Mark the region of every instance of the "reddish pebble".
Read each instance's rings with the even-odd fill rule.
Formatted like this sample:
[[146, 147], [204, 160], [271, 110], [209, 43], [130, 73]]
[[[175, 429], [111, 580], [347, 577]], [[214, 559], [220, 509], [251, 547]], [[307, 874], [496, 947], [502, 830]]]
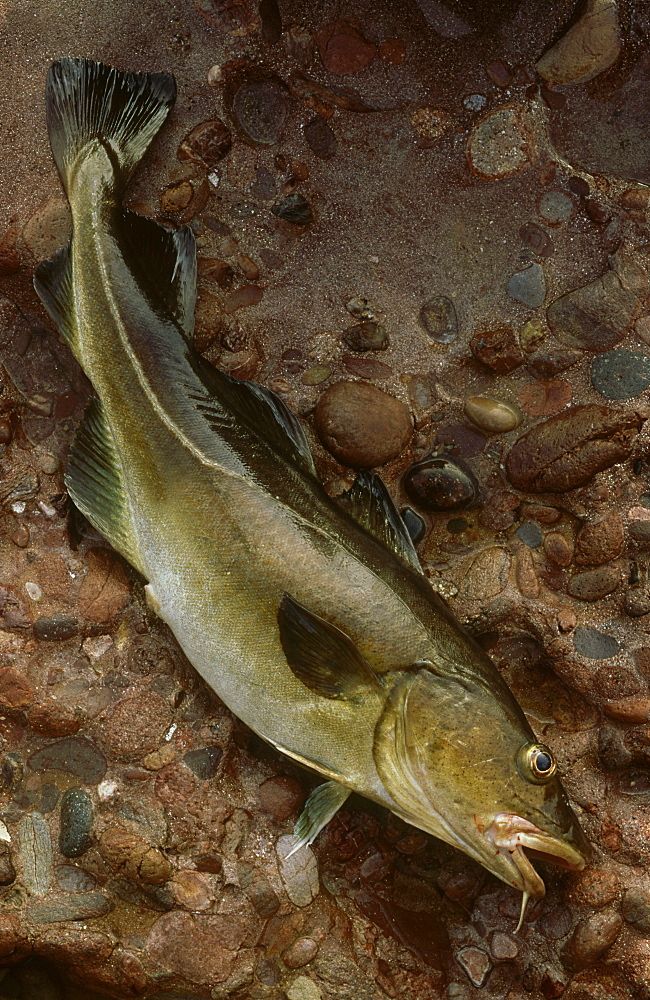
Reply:
[[176, 873], [170, 882], [170, 887], [177, 903], [190, 911], [201, 911], [209, 908], [214, 898], [209, 883], [205, 877], [196, 871], [188, 870], [181, 870]]
[[570, 564], [572, 556], [572, 548], [568, 541], [563, 533], [555, 531], [547, 534], [544, 540], [544, 550], [547, 557], [550, 561], [556, 565], [564, 567]]
[[0, 705], [9, 708], [14, 708], [28, 705], [32, 700], [34, 693], [33, 687], [22, 672], [10, 665], [0, 669]]
[[258, 792], [260, 803], [263, 809], [269, 812], [279, 821], [284, 821], [289, 818], [304, 800], [304, 792], [301, 785], [293, 778], [281, 776], [268, 779], [260, 785]]
[[258, 304], [261, 300], [263, 296], [263, 289], [255, 285], [246, 285], [230, 293], [225, 298], [223, 309], [226, 314], [231, 314], [241, 308], [249, 307]]
[[352, 23], [341, 19], [324, 27], [316, 34], [315, 39], [321, 59], [325, 67], [332, 72], [339, 74], [349, 74], [356, 73], [370, 64], [374, 60], [378, 48], [373, 44], [366, 41], [360, 32]]
[[524, 354], [516, 338], [514, 331], [509, 327], [503, 327], [498, 329], [476, 333], [469, 344], [473, 356], [478, 360], [490, 368], [498, 375], [508, 374], [522, 364], [524, 360]]
[[486, 72], [490, 80], [497, 86], [503, 89], [509, 88], [513, 81], [513, 76], [511, 68], [502, 59], [498, 59], [486, 65]]
[[303, 937], [295, 940], [291, 946], [283, 953], [282, 957], [287, 967], [291, 969], [301, 968], [313, 960], [318, 951], [318, 944], [312, 939], [307, 937]]
[[520, 390], [518, 398], [522, 409], [529, 414], [535, 416], [544, 416], [554, 414], [564, 408], [570, 401], [572, 397], [572, 387], [566, 380], [552, 380], [547, 382], [536, 382], [527, 384]]
[[18, 548], [26, 548], [30, 540], [30, 535], [29, 528], [25, 525], [20, 525], [11, 536], [12, 541]]

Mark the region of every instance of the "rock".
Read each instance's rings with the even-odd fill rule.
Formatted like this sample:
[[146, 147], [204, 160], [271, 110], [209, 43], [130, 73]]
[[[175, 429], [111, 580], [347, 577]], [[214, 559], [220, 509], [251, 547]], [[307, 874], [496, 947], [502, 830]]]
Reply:
[[640, 308], [640, 295], [621, 280], [620, 273], [611, 268], [594, 281], [570, 291], [553, 302], [547, 310], [547, 319], [552, 331], [570, 346], [598, 353], [609, 350], [622, 340], [634, 322]]
[[463, 948], [457, 953], [456, 958], [458, 962], [464, 970], [474, 986], [481, 987], [492, 967], [489, 957], [483, 950], [472, 946]]
[[643, 518], [630, 520], [629, 527], [629, 534], [632, 539], [643, 544], [646, 544], [650, 542], [650, 520]]
[[105, 915], [112, 910], [112, 902], [103, 893], [80, 893], [60, 895], [51, 894], [45, 899], [28, 901], [26, 908], [26, 917], [30, 922], [40, 924], [47, 924], [68, 921], [84, 921]]
[[491, 397], [472, 396], [466, 398], [464, 402], [464, 412], [477, 426], [486, 431], [493, 433], [504, 433], [514, 430], [519, 424], [521, 418], [515, 409], [507, 404]]
[[597, 908], [601, 908], [610, 904], [618, 897], [619, 880], [615, 874], [598, 868], [591, 868], [579, 876], [576, 884], [571, 891], [571, 898], [576, 904]]
[[[131, 695], [119, 701], [107, 712], [101, 727], [101, 736], [103, 741], [117, 757], [131, 759], [151, 752], [161, 743], [171, 723], [171, 713], [166, 701], [149, 688], [142, 692]], [[142, 724], [146, 719], [146, 727]]]
[[51, 616], [41, 616], [36, 619], [32, 627], [33, 634], [38, 639], [42, 641], [59, 641], [71, 638], [78, 633], [78, 622], [74, 617], [56, 613]]
[[443, 295], [437, 295], [426, 301], [420, 311], [419, 317], [422, 327], [432, 340], [439, 343], [447, 344], [452, 342], [458, 337], [458, 323], [455, 308], [451, 299]]
[[440, 511], [462, 509], [473, 503], [478, 495], [478, 484], [471, 470], [462, 462], [440, 456], [426, 459], [411, 466], [404, 476], [403, 482], [404, 490], [412, 501], [420, 508], [426, 510]]
[[366, 41], [360, 32], [352, 23], [341, 19], [327, 25], [315, 34], [315, 39], [321, 59], [325, 67], [332, 72], [339, 74], [353, 74], [368, 66], [374, 59], [377, 53], [377, 47], [373, 44]]
[[635, 436], [643, 422], [644, 417], [633, 411], [619, 411], [598, 405], [581, 405], [560, 413], [542, 422], [521, 436], [510, 449], [506, 461], [507, 474], [511, 483], [518, 488], [532, 492], [563, 492], [585, 484], [596, 473], [628, 457]]
[[382, 465], [399, 455], [407, 445], [413, 430], [412, 418], [406, 406], [401, 401], [371, 385], [354, 382], [340, 382], [327, 388], [320, 397], [317, 403], [314, 416], [316, 431], [321, 441], [342, 464], [354, 467], [370, 467]]
[[182, 211], [188, 207], [194, 195], [194, 190], [191, 183], [186, 180], [182, 180], [166, 188], [161, 197], [161, 208], [164, 213], [169, 214], [173, 214]]
[[592, 79], [613, 65], [621, 52], [621, 42], [617, 6], [612, 0], [588, 0], [586, 9], [580, 18], [538, 61], [535, 68], [548, 86], [582, 83]]
[[629, 399], [637, 396], [650, 386], [650, 355], [637, 351], [619, 349], [607, 352], [595, 358], [592, 364], [591, 379], [594, 388], [607, 399]]
[[128, 579], [122, 565], [114, 555], [106, 549], [95, 548], [89, 550], [86, 554], [87, 573], [80, 587], [78, 601], [79, 609], [85, 618], [98, 623], [110, 622], [123, 610], [129, 599]]
[[31, 216], [24, 228], [22, 236], [25, 244], [38, 261], [49, 257], [62, 246], [66, 244], [71, 235], [72, 219], [68, 202], [59, 196], [53, 196]]
[[379, 48], [379, 56], [383, 61], [393, 65], [400, 65], [406, 57], [406, 47], [404, 41], [398, 38], [388, 38], [383, 41]]
[[34, 691], [32, 685], [22, 672], [13, 666], [11, 665], [0, 668], [0, 706], [7, 708], [15, 708], [24, 707], [30, 704], [34, 696]]
[[55, 877], [58, 887], [63, 890], [69, 892], [82, 892], [91, 890], [96, 886], [96, 882], [95, 878], [83, 869], [75, 865], [62, 864], [55, 867]]
[[287, 990], [286, 995], [289, 1000], [322, 1000], [322, 992], [318, 985], [312, 980], [305, 976], [298, 976], [291, 984]]
[[240, 309], [250, 307], [259, 304], [263, 297], [264, 292], [263, 289], [256, 285], [244, 285], [228, 294], [225, 299], [223, 305], [223, 310], [226, 315], [231, 315]]
[[584, 969], [598, 961], [616, 939], [622, 926], [622, 919], [619, 913], [613, 910], [609, 910], [593, 914], [578, 924], [570, 940], [563, 951], [563, 960], [572, 970], [579, 970]]
[[476, 333], [469, 344], [473, 356], [478, 360], [490, 368], [498, 375], [508, 374], [522, 364], [524, 360], [524, 355], [518, 343], [514, 332], [511, 327], [503, 327], [498, 329]]
[[489, 180], [511, 176], [523, 170], [535, 161], [537, 155], [531, 130], [522, 108], [514, 105], [506, 105], [489, 112], [474, 125], [467, 144], [467, 157], [470, 169], [482, 179]]
[[233, 101], [233, 112], [239, 124], [249, 138], [258, 143], [266, 145], [272, 145], [278, 142], [282, 134], [289, 111], [289, 94], [281, 80], [269, 78], [242, 85], [235, 94]]
[[490, 945], [490, 949], [493, 959], [497, 961], [507, 961], [516, 958], [519, 952], [519, 945], [515, 938], [509, 934], [497, 931], [493, 934]]
[[289, 969], [295, 969], [303, 967], [315, 958], [318, 952], [318, 944], [312, 938], [306, 937], [302, 937], [296, 939], [288, 949], [283, 953], [282, 957], [285, 964]]
[[39, 772], [53, 770], [58, 770], [76, 777], [89, 785], [97, 784], [105, 775], [107, 768], [107, 763], [104, 754], [89, 740], [82, 737], [71, 737], [48, 744], [32, 754], [28, 759], [29, 766], [33, 770]]
[[567, 588], [570, 595], [582, 600], [597, 600], [614, 591], [619, 585], [621, 581], [621, 571], [619, 565], [606, 565], [574, 575], [571, 579]]
[[302, 907], [308, 906], [318, 894], [320, 890], [317, 860], [310, 847], [302, 847], [290, 857], [286, 857], [294, 846], [293, 833], [280, 837], [277, 843], [276, 850], [280, 875], [289, 899], [297, 906]]
[[177, 155], [179, 160], [189, 160], [199, 164], [209, 171], [213, 170], [218, 163], [229, 153], [232, 143], [232, 138], [230, 130], [219, 118], [213, 118], [197, 125], [184, 137], [179, 146]]
[[615, 638], [589, 626], [578, 626], [575, 630], [573, 638], [576, 651], [582, 656], [596, 660], [608, 659], [618, 654], [620, 650], [619, 643]]
[[507, 293], [513, 299], [532, 308], [537, 308], [543, 304], [546, 293], [546, 286], [543, 268], [537, 263], [532, 263], [523, 270], [512, 275], [507, 286]]
[[423, 519], [414, 511], [409, 506], [401, 509], [400, 513], [409, 534], [414, 545], [416, 545], [423, 539], [426, 532], [426, 525]]
[[18, 833], [18, 845], [23, 868], [22, 881], [28, 891], [33, 895], [45, 895], [50, 887], [53, 857], [49, 824], [39, 812], [26, 812], [20, 821]]
[[417, 135], [417, 145], [421, 148], [432, 148], [440, 137], [451, 128], [454, 122], [450, 114], [442, 109], [430, 107], [421, 107], [411, 113], [410, 120], [412, 126]]
[[360, 320], [371, 321], [376, 319], [376, 315], [374, 307], [367, 298], [358, 296], [352, 298], [345, 303], [345, 308], [351, 315]]
[[622, 914], [625, 921], [633, 925], [636, 930], [645, 935], [650, 935], [650, 891], [640, 888], [631, 888], [626, 891], [623, 897], [622, 906]]
[[37, 733], [51, 737], [60, 737], [74, 734], [80, 729], [84, 722], [84, 716], [77, 706], [72, 706], [52, 698], [33, 705], [28, 714], [30, 726]]
[[154, 885], [160, 885], [168, 881], [172, 874], [172, 867], [163, 853], [133, 833], [117, 826], [112, 826], [103, 832], [99, 840], [99, 851], [104, 859], [116, 873], [123, 875], [132, 880]]
[[617, 512], [611, 512], [599, 520], [585, 523], [581, 528], [576, 538], [575, 560], [580, 565], [600, 565], [616, 558], [621, 554], [624, 541], [623, 521]]
[[519, 391], [518, 398], [522, 409], [527, 413], [534, 416], [547, 416], [555, 413], [564, 408], [572, 399], [572, 388], [570, 383], [560, 379], [545, 382], [541, 381], [527, 384]]
[[62, 798], [61, 805], [59, 847], [61, 853], [64, 857], [73, 858], [83, 855], [90, 847], [92, 840], [93, 812], [92, 800], [84, 789], [77, 787], [66, 790]]
[[184, 760], [186, 764], [193, 772], [196, 776], [202, 780], [208, 780], [214, 777], [218, 773], [223, 751], [218, 745], [211, 745], [206, 747], [189, 751], [184, 756]]
[[223, 982], [230, 975], [236, 953], [246, 936], [240, 915], [223, 914], [194, 916], [188, 913], [177, 910], [161, 915], [150, 930], [145, 949], [148, 958], [161, 967], [193, 983]]
[[527, 367], [534, 376], [540, 379], [550, 379], [557, 374], [570, 368], [582, 359], [584, 351], [568, 349], [556, 349], [546, 353], [537, 355], [528, 361]]
[[571, 546], [563, 533], [559, 532], [549, 532], [544, 539], [544, 550], [547, 557], [551, 562], [558, 566], [565, 567], [569, 565], [572, 559], [573, 551]]
[[323, 159], [329, 159], [335, 156], [337, 151], [338, 145], [335, 134], [330, 125], [320, 116], [317, 116], [303, 127], [303, 132], [306, 141], [313, 153]]
[[511, 67], [501, 59], [497, 59], [487, 64], [485, 68], [489, 79], [497, 86], [502, 89], [506, 89], [511, 86], [514, 78]]
[[175, 899], [178, 904], [188, 910], [198, 912], [209, 909], [214, 901], [214, 897], [207, 879], [196, 871], [188, 870], [183, 870], [175, 873], [170, 882], [170, 888]]
[[480, 551], [471, 561], [469, 566], [466, 570], [461, 587], [461, 593], [467, 599], [478, 602], [489, 601], [502, 592], [507, 583], [512, 561], [508, 552], [499, 546], [491, 546]]
[[628, 669], [619, 666], [607, 665], [598, 669], [594, 675], [593, 680], [594, 689], [601, 697], [609, 699], [621, 699], [638, 693], [641, 687], [641, 683], [638, 677]]
[[301, 194], [294, 193], [289, 195], [283, 200], [273, 206], [271, 210], [274, 215], [288, 222], [298, 226], [306, 226], [311, 224], [314, 220], [313, 212], [310, 204]]
[[260, 804], [264, 810], [271, 813], [276, 820], [283, 822], [293, 815], [304, 800], [305, 796], [302, 786], [293, 778], [282, 776], [266, 779], [260, 786], [258, 792]]
[[519, 233], [520, 238], [523, 244], [539, 256], [549, 256], [553, 254], [554, 248], [551, 238], [540, 226], [533, 222], [529, 222], [521, 226]]
[[543, 221], [550, 226], [558, 226], [570, 221], [576, 215], [576, 204], [571, 196], [561, 190], [551, 189], [544, 192], [538, 199], [538, 212]]
[[341, 359], [347, 371], [351, 374], [360, 378], [372, 380], [378, 380], [387, 379], [391, 377], [393, 373], [391, 368], [385, 364], [373, 358], [359, 358], [352, 355], [346, 354]]
[[321, 384], [329, 378], [333, 373], [333, 369], [327, 365], [314, 365], [304, 371], [301, 377], [302, 384], [307, 385], [317, 385]]
[[389, 336], [384, 326], [372, 320], [367, 320], [346, 329], [343, 334], [343, 340], [351, 350], [360, 352], [386, 350], [390, 343]]
[[523, 524], [518, 528], [516, 533], [518, 538], [526, 545], [531, 548], [536, 548], [542, 545], [544, 539], [541, 531], [538, 525], [533, 522], [528, 522]]

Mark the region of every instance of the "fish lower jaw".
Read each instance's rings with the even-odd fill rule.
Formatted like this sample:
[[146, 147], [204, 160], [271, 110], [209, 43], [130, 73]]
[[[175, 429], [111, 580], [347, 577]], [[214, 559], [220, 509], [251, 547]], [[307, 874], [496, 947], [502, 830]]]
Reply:
[[511, 884], [531, 897], [540, 898], [545, 895], [545, 884], [533, 866], [527, 852], [536, 858], [579, 872], [585, 867], [586, 861], [578, 851], [563, 841], [545, 832], [521, 817], [509, 814], [498, 814], [483, 832], [484, 837], [498, 855], [512, 866], [512, 875]]

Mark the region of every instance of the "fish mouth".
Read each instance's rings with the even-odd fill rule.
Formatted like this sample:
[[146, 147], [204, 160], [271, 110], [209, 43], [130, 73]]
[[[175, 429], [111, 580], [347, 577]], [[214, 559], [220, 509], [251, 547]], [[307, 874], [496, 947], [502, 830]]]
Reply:
[[587, 861], [580, 851], [562, 839], [542, 830], [529, 821], [514, 814], [498, 814], [482, 832], [490, 847], [511, 866], [512, 874], [511, 884], [533, 898], [542, 898], [545, 893], [545, 884], [531, 863], [530, 857], [557, 865], [575, 872], [583, 870]]

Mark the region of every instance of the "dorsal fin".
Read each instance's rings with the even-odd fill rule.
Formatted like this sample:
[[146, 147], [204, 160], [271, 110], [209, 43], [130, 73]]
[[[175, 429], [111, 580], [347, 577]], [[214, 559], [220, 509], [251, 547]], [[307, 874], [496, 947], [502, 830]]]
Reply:
[[382, 683], [350, 638], [340, 629], [311, 612], [285, 593], [282, 599], [278, 613], [278, 622], [282, 647], [292, 672], [306, 687], [323, 697], [344, 700], [354, 700], [367, 691], [381, 688]]
[[35, 271], [34, 280], [34, 287], [46, 310], [56, 326], [58, 331], [74, 351], [76, 336], [74, 321], [74, 310], [71, 263], [71, 245], [69, 241], [65, 246], [58, 250], [49, 258], [39, 263]]
[[404, 522], [385, 485], [377, 474], [361, 470], [349, 491], [338, 498], [338, 502], [349, 514], [380, 542], [393, 551], [408, 565], [419, 573], [423, 571], [412, 541]]
[[123, 216], [123, 232], [129, 247], [129, 262], [153, 290], [158, 300], [181, 327], [187, 339], [191, 342], [194, 332], [194, 312], [196, 300], [196, 279], [197, 273], [195, 239], [191, 229], [187, 227], [174, 231], [145, 216], [125, 208]]
[[69, 455], [68, 466], [64, 477], [67, 489], [74, 503], [93, 525], [129, 563], [145, 575], [143, 569], [129, 509], [116, 449], [101, 403], [96, 398], [89, 403], [84, 419], [80, 425]]

